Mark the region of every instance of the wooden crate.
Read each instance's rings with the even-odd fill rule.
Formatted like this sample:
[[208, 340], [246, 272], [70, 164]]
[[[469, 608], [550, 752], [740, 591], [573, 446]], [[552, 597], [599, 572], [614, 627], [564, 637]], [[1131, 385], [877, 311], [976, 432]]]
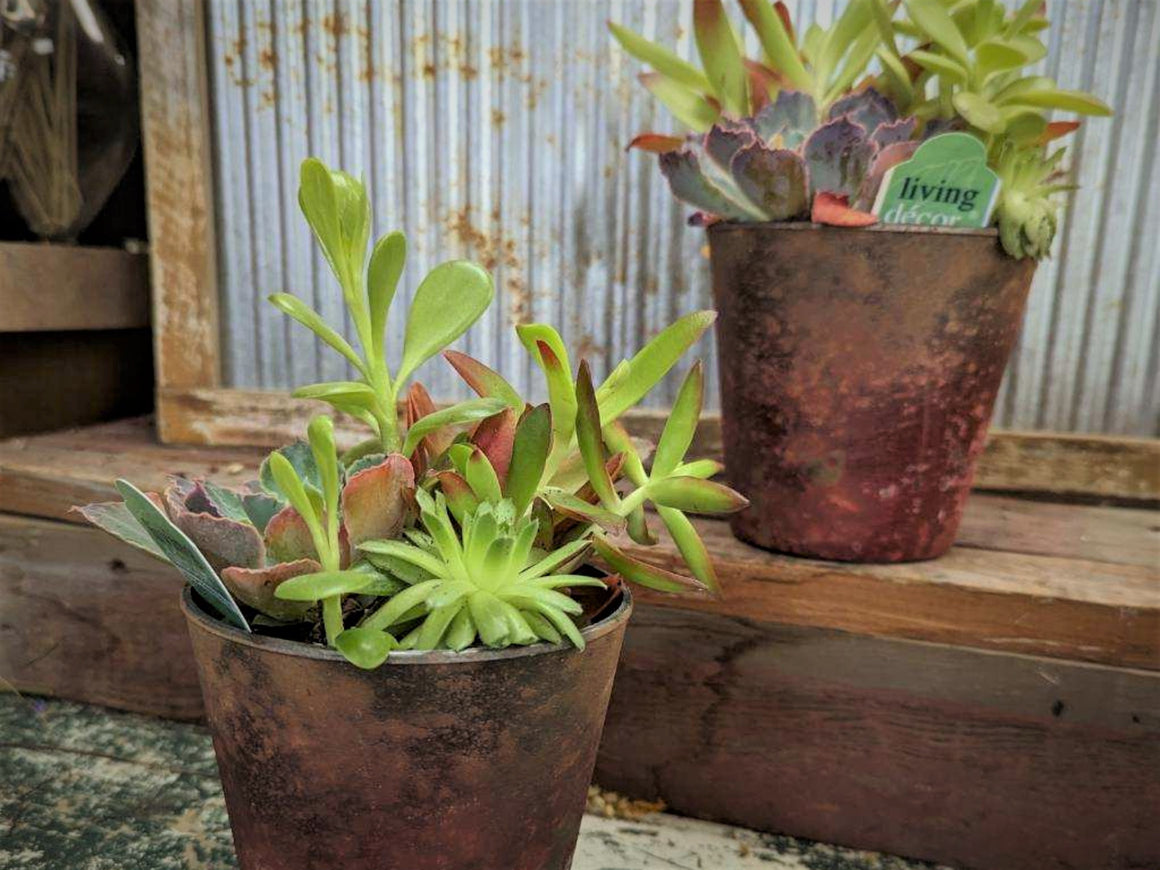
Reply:
[[[856, 566], [779, 557], [740, 544], [719, 521], [699, 524], [718, 561], [726, 597], [707, 603], [642, 592], [629, 630], [597, 770], [600, 783], [639, 797], [663, 797], [677, 812], [986, 870], [1160, 867], [1160, 576], [1160, 518], [1150, 508], [1060, 504], [1037, 499], [978, 493], [970, 500], [958, 547], [938, 561], [900, 566]], [[177, 606], [177, 576], [93, 529], [76, 526], [70, 505], [112, 497], [116, 475], [156, 488], [167, 471], [240, 483], [253, 476], [261, 454], [246, 448], [176, 448], [156, 444], [148, 421], [140, 420], [0, 443], [0, 671], [17, 688], [182, 718], [199, 717], [201, 704]], [[1156, 442], [1141, 442], [1129, 452], [1136, 467], [1156, 468]], [[1156, 499], [1152, 477], [1116, 486]]]

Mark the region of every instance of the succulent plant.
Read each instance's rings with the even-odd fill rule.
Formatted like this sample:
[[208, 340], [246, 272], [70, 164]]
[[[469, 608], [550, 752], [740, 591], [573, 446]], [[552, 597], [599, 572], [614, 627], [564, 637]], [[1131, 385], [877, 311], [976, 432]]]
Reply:
[[1065, 151], [1061, 147], [1048, 156], [1045, 147], [1027, 150], [1011, 147], [1001, 153], [996, 170], [1002, 183], [997, 209], [997, 214], [1001, 244], [1009, 255], [1017, 259], [1026, 257], [1041, 258], [1048, 255], [1056, 231], [1059, 203], [1052, 194], [1074, 189], [1074, 185], [1062, 183], [1063, 171], [1058, 167]]
[[[693, 0], [693, 31], [702, 66], [701, 70], [667, 49], [609, 21], [609, 30], [626, 52], [652, 68], [640, 76], [641, 83], [683, 124], [695, 132], [704, 132], [723, 117], [736, 118], [755, 114], [785, 87], [808, 94], [823, 111], [849, 91], [864, 73], [882, 39], [873, 21], [880, 11], [870, 0], [853, 0], [828, 30], [814, 24], [798, 39], [785, 3], [766, 0], [738, 0], [762, 48], [762, 60], [744, 57], [739, 37], [720, 0]], [[886, 5], [888, 23], [894, 8]]]
[[[685, 513], [726, 513], [744, 507], [746, 499], [711, 478], [721, 470], [719, 463], [684, 460], [698, 423], [703, 386], [700, 366], [693, 366], [662, 435], [650, 474], [643, 469], [648, 447], [629, 438], [617, 419], [648, 394], [715, 320], [714, 312], [696, 312], [674, 322], [595, 388], [586, 362], [574, 376], [562, 338], [548, 324], [519, 325], [519, 338], [545, 376], [549, 401], [533, 407], [498, 373], [465, 354], [447, 350], [445, 357], [480, 398], [439, 409], [420, 383], [401, 388], [415, 367], [461, 333], [478, 315], [479, 299], [491, 296], [491, 278], [470, 263], [438, 267], [415, 293], [399, 371], [392, 378], [384, 362], [381, 329], [405, 245], [397, 233], [383, 238], [371, 258], [365, 297], [360, 280], [369, 209], [360, 183], [307, 160], [300, 201], [338, 278], [365, 352], [362, 357], [292, 297], [276, 296], [274, 302], [347, 356], [364, 380], [314, 386], [298, 393], [325, 400], [369, 425], [375, 437], [339, 457], [331, 418], [317, 415], [308, 426], [308, 439], [269, 454], [256, 480], [238, 491], [178, 478], [163, 493], [145, 495], [123, 479], [116, 483], [124, 501], [81, 508], [90, 522], [177, 567], [205, 601], [241, 630], [310, 632], [361, 668], [378, 667], [396, 647], [461, 650], [477, 642], [494, 647], [548, 641], [585, 645], [576, 620], [585, 609], [570, 593], [579, 587], [615, 587], [620, 580], [593, 572], [594, 561], [623, 578], [665, 591], [713, 593], [718, 586], [703, 543]], [[688, 577], [647, 564], [623, 551], [615, 536], [625, 530], [638, 544], [656, 544], [643, 508], [651, 501], [691, 570]], [[401, 418], [394, 406], [396, 397], [404, 398]]]
[[823, 123], [817, 125], [817, 105], [807, 93], [784, 90], [752, 118], [717, 123], [702, 137], [691, 137], [678, 149], [659, 154], [660, 166], [675, 195], [710, 216], [735, 221], [779, 221], [812, 216], [815, 220], [846, 225], [875, 222], [864, 210], [870, 206], [885, 170], [913, 153], [916, 120], [899, 117], [891, 101], [869, 87], [833, 102]]

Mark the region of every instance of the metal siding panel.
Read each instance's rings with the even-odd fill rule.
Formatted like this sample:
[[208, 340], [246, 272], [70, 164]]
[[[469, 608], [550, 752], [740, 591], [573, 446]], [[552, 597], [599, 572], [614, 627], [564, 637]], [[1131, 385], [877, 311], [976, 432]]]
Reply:
[[[495, 275], [498, 302], [458, 345], [496, 367], [533, 398], [544, 398], [543, 388], [511, 328], [516, 321], [551, 321], [600, 376], [679, 315], [711, 304], [703, 235], [684, 226], [686, 210], [674, 201], [650, 158], [623, 149], [636, 131], [674, 126], [636, 83], [637, 64], [615, 50], [603, 23], [613, 18], [692, 57], [687, 3], [680, 0], [391, 0], [210, 0], [208, 22], [218, 208], [225, 375], [230, 386], [275, 388], [348, 377], [349, 366], [263, 302], [274, 289], [293, 291], [354, 339], [326, 265], [295, 208], [298, 162], [309, 153], [365, 176], [374, 198], [376, 236], [396, 227], [408, 234], [410, 253], [388, 329], [390, 355], [398, 360], [407, 304], [421, 276], [441, 260], [467, 256], [483, 262]], [[1091, 89], [1118, 107], [1116, 118], [1089, 120], [1069, 150], [1072, 171], [1084, 186], [1070, 197], [1053, 258], [1039, 265], [1025, 325], [996, 409], [997, 425], [1154, 435], [1160, 422], [1160, 385], [1157, 380], [1160, 294], [1160, 186], [1155, 161], [1160, 95], [1160, 16], [1156, 3], [1131, 0], [1069, 0], [1052, 6], [1054, 28], [1042, 70], [1065, 86]], [[831, 21], [842, 0], [801, 0], [788, 4], [800, 28]], [[439, 399], [467, 395], [446, 365], [434, 359], [419, 374]], [[709, 408], [718, 403], [712, 338], [696, 350], [708, 362]], [[654, 407], [671, 403], [681, 373], [675, 373], [652, 400]]]

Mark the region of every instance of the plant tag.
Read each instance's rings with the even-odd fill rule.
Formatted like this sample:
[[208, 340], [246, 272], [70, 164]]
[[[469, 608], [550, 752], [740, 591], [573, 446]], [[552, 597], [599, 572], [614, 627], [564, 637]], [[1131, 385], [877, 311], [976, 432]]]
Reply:
[[872, 211], [882, 223], [968, 228], [988, 227], [1000, 185], [997, 174], [987, 166], [985, 145], [979, 139], [967, 133], [953, 132], [933, 137], [922, 144], [912, 158], [890, 169], [883, 179]]

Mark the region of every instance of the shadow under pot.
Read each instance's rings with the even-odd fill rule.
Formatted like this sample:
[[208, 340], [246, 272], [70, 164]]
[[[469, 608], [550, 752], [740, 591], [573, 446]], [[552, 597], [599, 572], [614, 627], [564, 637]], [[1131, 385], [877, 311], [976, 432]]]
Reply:
[[586, 650], [544, 644], [501, 650], [395, 652], [378, 670], [360, 670], [327, 648], [240, 632], [208, 614], [187, 587], [182, 602], [193, 644], [240, 870], [569, 870], [623, 637], [633, 604], [623, 585], [603, 618], [583, 629]]
[[767, 549], [823, 559], [869, 562], [916, 561], [940, 556], [953, 544], [1003, 374], [1019, 330], [1036, 261], [1011, 259], [1000, 249], [996, 231], [881, 227], [848, 229], [805, 224], [719, 224], [708, 228], [718, 332], [725, 460], [731, 484], [750, 499], [751, 506], [731, 520], [738, 538]]

